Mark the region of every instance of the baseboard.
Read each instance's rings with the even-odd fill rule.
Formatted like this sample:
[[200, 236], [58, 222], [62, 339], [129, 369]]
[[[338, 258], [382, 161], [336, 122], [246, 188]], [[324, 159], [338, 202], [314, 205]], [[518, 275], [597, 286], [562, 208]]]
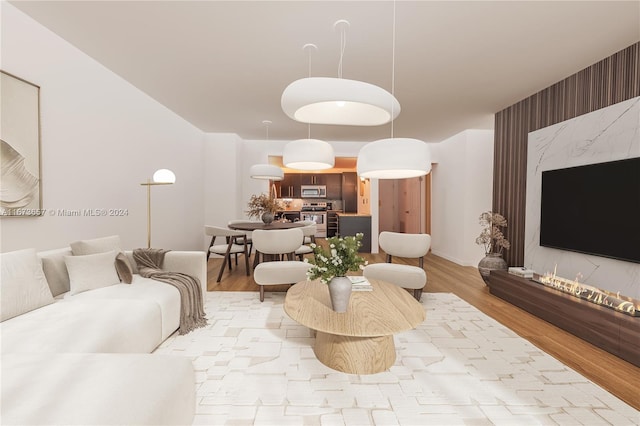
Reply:
[[466, 261], [450, 256], [445, 253], [434, 250], [431, 250], [432, 253], [437, 256], [445, 259], [455, 263], [461, 266], [468, 266], [477, 267], [477, 262], [473, 263]]

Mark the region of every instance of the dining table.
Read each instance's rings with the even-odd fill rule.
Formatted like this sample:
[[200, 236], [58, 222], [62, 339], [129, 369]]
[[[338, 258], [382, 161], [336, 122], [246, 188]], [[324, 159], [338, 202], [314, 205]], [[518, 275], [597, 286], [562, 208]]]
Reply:
[[249, 231], [260, 230], [279, 230], [303, 227], [308, 224], [301, 222], [286, 222], [274, 221], [266, 225], [264, 222], [240, 222], [227, 225], [230, 229], [237, 230]]

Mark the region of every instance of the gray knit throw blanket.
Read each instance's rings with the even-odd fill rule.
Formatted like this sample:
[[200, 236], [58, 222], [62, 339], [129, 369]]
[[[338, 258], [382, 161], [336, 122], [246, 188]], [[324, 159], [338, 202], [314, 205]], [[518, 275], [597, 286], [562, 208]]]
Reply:
[[173, 286], [179, 291], [181, 299], [181, 305], [179, 334], [186, 334], [193, 330], [207, 325], [203, 304], [203, 297], [200, 283], [198, 278], [183, 273], [164, 271], [161, 269], [165, 254], [170, 250], [145, 248], [143, 249], [134, 249], [133, 256], [138, 268], [139, 274], [144, 277], [149, 278], [169, 284]]

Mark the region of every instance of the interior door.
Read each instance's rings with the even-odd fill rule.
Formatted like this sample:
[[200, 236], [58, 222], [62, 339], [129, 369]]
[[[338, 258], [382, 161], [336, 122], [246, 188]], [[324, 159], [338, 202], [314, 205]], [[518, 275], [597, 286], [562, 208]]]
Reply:
[[400, 232], [409, 233], [421, 233], [421, 192], [421, 182], [420, 178], [411, 178], [409, 179], [403, 179], [399, 181], [399, 189], [400, 223]]

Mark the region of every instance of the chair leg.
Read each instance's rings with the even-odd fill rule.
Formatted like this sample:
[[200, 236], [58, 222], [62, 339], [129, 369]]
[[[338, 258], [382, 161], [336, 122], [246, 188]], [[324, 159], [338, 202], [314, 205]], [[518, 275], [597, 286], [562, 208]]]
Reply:
[[413, 295], [416, 300], [419, 301], [420, 301], [423, 290], [424, 289], [414, 289], [413, 291]]
[[217, 280], [217, 282], [220, 282], [224, 271], [227, 263], [227, 260], [226, 255], [221, 265]]
[[246, 275], [249, 276], [250, 274], [249, 258], [249, 254], [247, 250], [247, 246], [245, 243], [244, 247], [245, 265]]
[[260, 287], [260, 301], [263, 302], [264, 300], [264, 286], [262, 285], [258, 286]]

